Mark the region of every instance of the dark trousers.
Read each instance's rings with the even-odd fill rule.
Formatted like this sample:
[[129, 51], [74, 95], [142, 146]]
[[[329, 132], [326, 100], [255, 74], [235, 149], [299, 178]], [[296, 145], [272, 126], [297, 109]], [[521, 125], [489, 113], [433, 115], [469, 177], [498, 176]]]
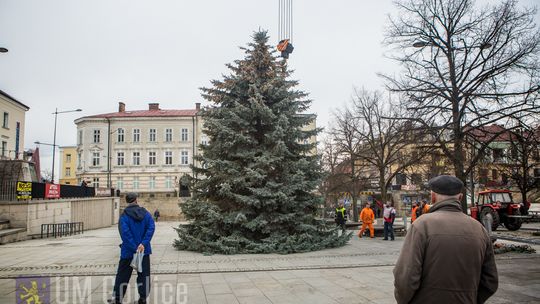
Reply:
[[338, 222], [340, 221], [336, 222], [337, 226], [341, 228], [344, 233], [346, 230], [346, 225], [344, 221], [342, 222]]
[[[120, 259], [116, 276], [113, 293], [114, 298], [117, 303], [121, 303], [126, 291], [133, 269], [130, 265], [132, 258], [127, 259]], [[137, 287], [140, 299], [146, 300], [149, 294], [150, 290], [150, 255], [144, 255], [142, 263], [143, 271], [142, 273], [137, 273]]]
[[393, 223], [384, 221], [384, 239], [387, 240], [388, 238], [388, 234], [390, 234], [390, 237], [393, 241], [394, 239], [394, 234]]

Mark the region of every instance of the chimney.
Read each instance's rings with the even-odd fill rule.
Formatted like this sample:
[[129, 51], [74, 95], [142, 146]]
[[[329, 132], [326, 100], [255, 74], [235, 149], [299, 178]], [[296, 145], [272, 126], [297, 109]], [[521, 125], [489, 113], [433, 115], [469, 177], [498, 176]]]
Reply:
[[159, 110], [159, 103], [149, 103], [149, 110]]
[[118, 112], [125, 112], [125, 103], [123, 102], [119, 102], [119, 105]]
[[201, 103], [196, 103], [196, 110], [200, 110]]

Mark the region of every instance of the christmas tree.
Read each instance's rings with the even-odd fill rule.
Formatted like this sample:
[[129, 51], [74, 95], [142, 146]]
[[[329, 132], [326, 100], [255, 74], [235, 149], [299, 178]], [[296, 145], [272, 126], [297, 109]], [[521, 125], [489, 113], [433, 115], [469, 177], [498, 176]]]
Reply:
[[287, 253], [311, 251], [344, 245], [350, 238], [350, 234], [338, 235], [337, 230], [316, 217], [316, 210], [322, 199], [313, 192], [323, 176], [316, 155], [312, 152], [316, 145], [307, 141], [321, 130], [304, 131], [303, 127], [309, 124], [314, 117], [302, 114], [311, 105], [306, 93], [295, 89], [298, 82], [289, 79], [290, 73], [285, 62], [277, 58], [269, 45], [267, 33], [261, 30], [253, 35], [254, 41], [244, 48], [245, 58], [227, 66], [232, 72], [222, 80], [213, 80], [211, 88], [203, 88], [203, 97], [213, 105], [202, 111], [205, 133], [209, 139], [208, 145], [201, 146], [201, 152], [196, 159], [201, 165], [193, 168], [193, 197], [180, 207], [190, 224], [177, 227], [179, 238], [173, 243], [177, 249], [215, 253], [233, 254], [238, 253]]

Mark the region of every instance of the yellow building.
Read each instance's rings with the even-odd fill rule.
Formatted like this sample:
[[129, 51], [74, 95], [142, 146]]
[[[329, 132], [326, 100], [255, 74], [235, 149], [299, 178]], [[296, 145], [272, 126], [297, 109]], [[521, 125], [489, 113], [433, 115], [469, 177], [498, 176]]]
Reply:
[[60, 177], [59, 184], [77, 185], [76, 169], [77, 159], [77, 146], [65, 146], [59, 148], [60, 154]]
[[25, 113], [29, 110], [29, 107], [23, 104], [4, 92], [0, 90], [0, 151], [0, 159], [22, 159], [24, 148]]

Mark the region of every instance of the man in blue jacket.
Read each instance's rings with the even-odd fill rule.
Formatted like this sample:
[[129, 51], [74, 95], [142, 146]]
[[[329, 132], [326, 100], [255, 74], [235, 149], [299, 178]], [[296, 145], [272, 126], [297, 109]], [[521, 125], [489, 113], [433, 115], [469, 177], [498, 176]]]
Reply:
[[128, 204], [123, 213], [120, 217], [118, 227], [122, 241], [121, 248], [121, 254], [114, 287], [112, 303], [121, 303], [124, 296], [133, 270], [130, 265], [134, 254], [137, 252], [144, 252], [144, 257], [142, 261], [142, 272], [137, 274], [137, 282], [138, 292], [140, 297], [138, 303], [145, 304], [150, 291], [150, 255], [152, 252], [150, 242], [155, 230], [155, 225], [151, 214], [145, 208], [141, 207], [137, 204], [137, 194], [133, 193], [126, 193], [126, 200]]

